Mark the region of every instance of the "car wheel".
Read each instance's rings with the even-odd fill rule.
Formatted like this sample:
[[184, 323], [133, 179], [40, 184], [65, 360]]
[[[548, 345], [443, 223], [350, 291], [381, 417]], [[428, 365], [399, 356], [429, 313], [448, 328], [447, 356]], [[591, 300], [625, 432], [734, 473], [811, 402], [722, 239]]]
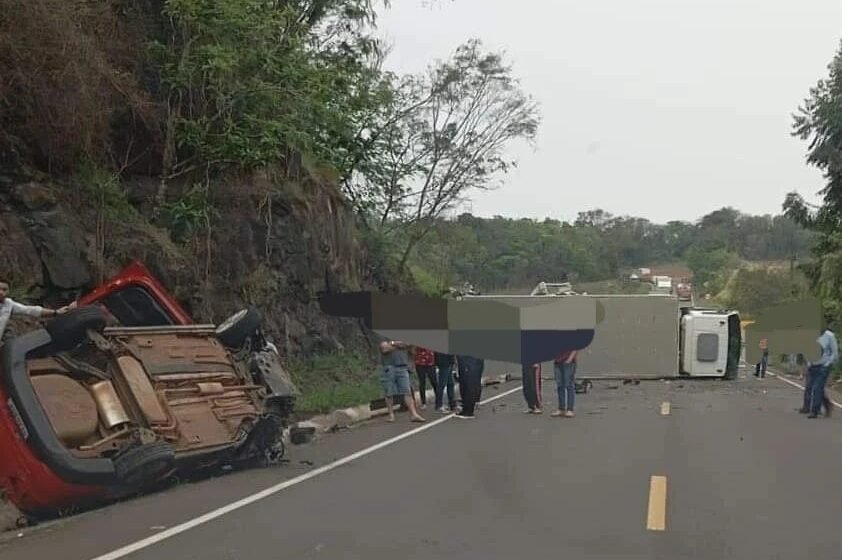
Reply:
[[103, 312], [96, 306], [85, 306], [58, 316], [44, 326], [51, 338], [50, 351], [57, 353], [72, 350], [85, 340], [88, 330], [99, 332], [106, 327], [106, 318]]
[[233, 348], [241, 348], [245, 341], [257, 331], [263, 321], [260, 313], [254, 306], [241, 310], [228, 318], [216, 327], [216, 336], [226, 347]]
[[160, 480], [174, 470], [175, 462], [175, 456], [174, 449], [167, 442], [160, 441], [152, 443], [133, 447], [116, 457], [113, 461], [117, 478], [122, 484], [132, 487], [140, 487]]

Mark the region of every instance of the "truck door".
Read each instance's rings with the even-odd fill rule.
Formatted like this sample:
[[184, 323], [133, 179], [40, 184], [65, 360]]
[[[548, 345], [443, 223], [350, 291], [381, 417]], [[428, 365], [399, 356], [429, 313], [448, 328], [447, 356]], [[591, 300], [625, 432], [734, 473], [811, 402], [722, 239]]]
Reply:
[[692, 376], [707, 377], [725, 377], [728, 357], [729, 333], [727, 316], [719, 314], [689, 314], [682, 317], [682, 340], [681, 357], [682, 373]]

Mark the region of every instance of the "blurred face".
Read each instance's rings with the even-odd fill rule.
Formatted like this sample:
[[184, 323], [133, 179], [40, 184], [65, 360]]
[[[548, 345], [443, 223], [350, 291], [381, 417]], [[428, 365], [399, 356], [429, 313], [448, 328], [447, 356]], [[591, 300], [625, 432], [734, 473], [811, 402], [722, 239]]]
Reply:
[[9, 290], [9, 286], [8, 284], [4, 282], [0, 282], [0, 304], [4, 301], [8, 294]]

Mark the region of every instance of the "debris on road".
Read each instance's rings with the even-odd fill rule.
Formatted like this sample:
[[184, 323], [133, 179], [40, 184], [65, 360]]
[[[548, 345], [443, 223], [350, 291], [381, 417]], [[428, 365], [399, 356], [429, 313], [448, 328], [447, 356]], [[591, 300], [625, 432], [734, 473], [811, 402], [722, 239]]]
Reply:
[[295, 445], [301, 445], [307, 443], [313, 439], [316, 429], [315, 427], [305, 427], [295, 426], [290, 429], [290, 441]]

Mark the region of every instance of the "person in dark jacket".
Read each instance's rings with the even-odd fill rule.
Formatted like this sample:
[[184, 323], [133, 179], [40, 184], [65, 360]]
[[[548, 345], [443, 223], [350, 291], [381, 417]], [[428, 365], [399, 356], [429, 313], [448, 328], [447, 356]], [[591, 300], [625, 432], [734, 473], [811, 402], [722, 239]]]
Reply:
[[[453, 375], [454, 355], [435, 352], [435, 362], [438, 372], [438, 383], [434, 386], [436, 398], [435, 406], [438, 413], [445, 413], [455, 411], [456, 405], [455, 392]], [[443, 406], [443, 399], [445, 388], [446, 388], [449, 406], [446, 410]]]
[[460, 393], [462, 404], [461, 410], [455, 417], [465, 419], [475, 417], [475, 410], [481, 396], [482, 383], [481, 381], [484, 368], [484, 360], [464, 355], [457, 358], [460, 381]]

